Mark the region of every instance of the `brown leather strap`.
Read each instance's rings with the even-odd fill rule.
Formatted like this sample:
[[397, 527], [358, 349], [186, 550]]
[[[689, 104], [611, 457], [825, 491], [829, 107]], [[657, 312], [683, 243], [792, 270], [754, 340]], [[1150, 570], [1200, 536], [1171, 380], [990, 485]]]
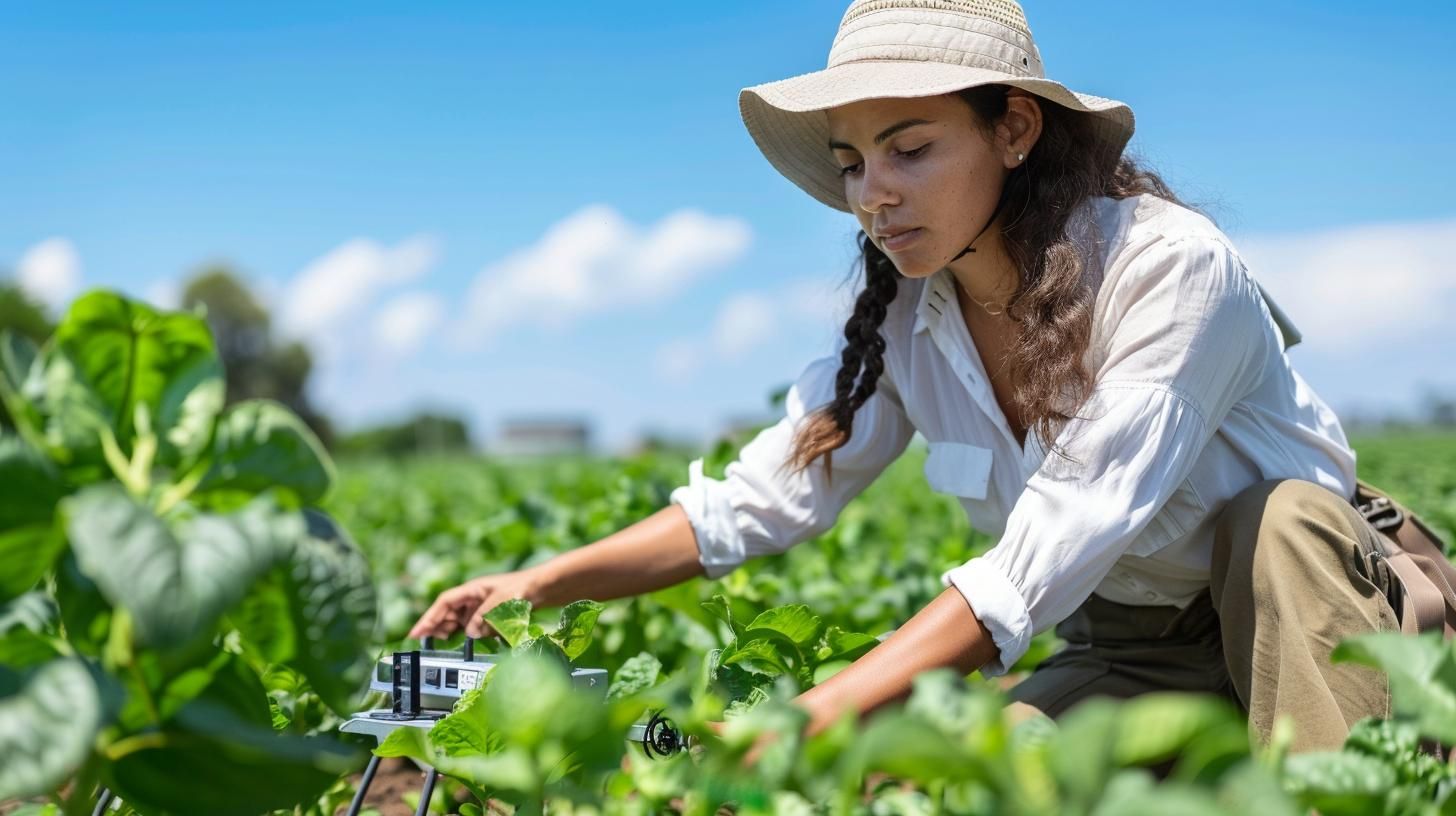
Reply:
[[1384, 558], [1402, 585], [1404, 601], [1401, 617], [1402, 633], [1409, 634], [1440, 630], [1445, 626], [1446, 612], [1446, 600], [1442, 593], [1428, 580], [1423, 569], [1417, 564], [1409, 553], [1394, 549]]
[[1359, 508], [1376, 498], [1383, 499], [1384, 508], [1375, 519], [1368, 513], [1366, 518], [1392, 546], [1386, 546], [1386, 559], [1403, 587], [1402, 630], [1410, 634], [1413, 626], [1417, 632], [1439, 631], [1449, 638], [1456, 634], [1456, 568], [1445, 555], [1446, 546], [1428, 526], [1381, 491], [1359, 479], [1353, 503]]

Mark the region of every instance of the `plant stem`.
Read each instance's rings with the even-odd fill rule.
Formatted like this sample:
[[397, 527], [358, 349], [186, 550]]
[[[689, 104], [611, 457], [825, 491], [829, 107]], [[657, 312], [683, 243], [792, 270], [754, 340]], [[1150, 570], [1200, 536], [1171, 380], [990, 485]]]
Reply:
[[135, 446], [132, 460], [130, 464], [130, 482], [139, 488], [139, 496], [144, 496], [150, 488], [152, 466], [158, 446], [157, 437], [153, 435], [147, 435], [138, 438]]
[[163, 515], [174, 506], [189, 496], [210, 470], [210, 462], [205, 460], [198, 463], [172, 486], [162, 493], [155, 511], [158, 516]]
[[134, 634], [130, 614], [123, 608], [117, 608], [113, 613], [109, 635], [104, 651], [104, 659], [109, 668], [126, 670], [136, 682], [141, 695], [154, 722], [160, 726], [162, 718], [156, 702], [135, 658]]
[[154, 722], [159, 725], [163, 722], [160, 711], [150, 689], [147, 687], [146, 680], [138, 665], [134, 661], [128, 665], [129, 672], [137, 682], [141, 690], [143, 699]]
[[109, 426], [98, 422], [96, 426], [104, 457], [116, 478], [120, 481], [132, 496], [139, 499], [144, 496], [145, 491], [132, 481], [131, 470], [131, 463], [122, 451], [112, 430]]
[[125, 738], [110, 745], [105, 751], [106, 758], [111, 761], [116, 761], [132, 753], [150, 748], [164, 747], [167, 743], [167, 736], [161, 732], [150, 732]]

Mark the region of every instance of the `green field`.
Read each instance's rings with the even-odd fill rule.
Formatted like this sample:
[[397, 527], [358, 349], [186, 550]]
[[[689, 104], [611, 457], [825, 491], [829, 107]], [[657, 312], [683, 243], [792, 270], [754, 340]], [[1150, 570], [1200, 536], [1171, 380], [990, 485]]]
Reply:
[[[96, 292], [79, 299], [43, 348], [0, 334], [0, 395], [16, 426], [0, 436], [0, 814], [87, 814], [103, 789], [120, 795], [119, 814], [336, 814], [350, 799], [373, 744], [337, 731], [350, 712], [389, 703], [362, 691], [376, 659], [404, 645], [408, 627], [437, 593], [475, 575], [518, 569], [602, 538], [657, 511], [687, 476], [687, 453], [506, 463], [478, 457], [333, 462], [296, 415], [266, 399], [225, 404], [220, 366], [203, 320]], [[970, 528], [958, 504], [924, 484], [922, 451], [913, 448], [845, 510], [833, 530], [780, 556], [754, 561], [719, 581], [695, 580], [643, 597], [541, 610], [510, 601], [489, 613], [502, 662], [432, 730], [398, 729], [376, 754], [425, 762], [447, 774], [432, 801], [435, 812], [671, 813], [879, 814], [1456, 813], [1456, 770], [1420, 747], [1456, 744], [1456, 651], [1440, 640], [1375, 634], [1341, 644], [1334, 657], [1375, 666], [1390, 675], [1395, 718], [1357, 722], [1342, 751], [1290, 755], [1287, 728], [1268, 747], [1252, 745], [1242, 716], [1219, 700], [1172, 694], [1085, 703], [1058, 720], [1008, 718], [1002, 685], [941, 670], [920, 675], [908, 702], [803, 739], [794, 695], [838, 672], [941, 593], [939, 573], [993, 543]], [[1361, 473], [1456, 540], [1456, 435], [1425, 433], [1355, 439]], [[626, 741], [628, 728], [660, 710], [699, 746], [659, 760]], [[606, 669], [612, 680], [605, 699], [572, 690], [565, 664]], [[1043, 633], [1009, 679], [1027, 671], [1059, 645]], [[743, 438], [710, 451], [708, 472], [719, 475]], [[769, 741], [751, 768], [742, 758]]]
[[[632, 459], [560, 460], [503, 466], [478, 458], [345, 463], [331, 508], [367, 549], [379, 586], [386, 639], [399, 638], [436, 593], [471, 576], [529, 566], [559, 551], [588, 544], [656, 511], [685, 479], [687, 456], [656, 455]], [[576, 663], [617, 671], [635, 655], [646, 652], [660, 661], [662, 676], [698, 674], [712, 651], [736, 646], [718, 619], [702, 611], [715, 595], [726, 596], [736, 620], [746, 622], [772, 608], [802, 604], [827, 629], [878, 635], [896, 627], [941, 592], [939, 572], [994, 543], [971, 529], [955, 500], [929, 490], [921, 474], [925, 451], [913, 447], [843, 512], [834, 530], [781, 556], [754, 560], [720, 581], [697, 580], [647, 597], [607, 602], [596, 625], [596, 638]], [[1386, 490], [1449, 536], [1456, 534], [1456, 435], [1425, 433], [1355, 439], [1361, 478]], [[1009, 794], [988, 798], [992, 812], [1073, 812], [1086, 805], [1075, 797], [1020, 801]], [[1189, 796], [1228, 808], [1227, 773], [1199, 766], [1184, 775], [1197, 782]], [[1209, 750], [1227, 721], [1188, 709], [1197, 727], [1168, 741], [1190, 740], [1178, 748], [1192, 754]], [[945, 789], [943, 780], [910, 793], [897, 788], [887, 793], [901, 808], [928, 804], [917, 796]], [[1025, 672], [1058, 645], [1046, 632], [1017, 668]], [[739, 704], [749, 691], [769, 687], [735, 677]], [[805, 797], [815, 780], [786, 781], [787, 790]], [[972, 678], [965, 702], [993, 692]], [[718, 472], [731, 455], [731, 444], [716, 452]], [[1170, 782], [1159, 795], [1175, 800], [1181, 788]], [[1371, 798], [1352, 795], [1357, 810], [1371, 805]], [[767, 667], [762, 678], [794, 673]], [[1175, 717], [1167, 710], [1151, 710], [1145, 717]], [[679, 794], [695, 790], [685, 782]]]

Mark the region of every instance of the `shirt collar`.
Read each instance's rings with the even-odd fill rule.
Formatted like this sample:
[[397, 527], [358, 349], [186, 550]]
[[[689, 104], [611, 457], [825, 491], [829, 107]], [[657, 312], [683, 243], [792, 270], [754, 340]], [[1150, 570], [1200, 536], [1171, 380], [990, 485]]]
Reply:
[[921, 290], [919, 301], [916, 308], [916, 318], [911, 334], [916, 334], [938, 323], [949, 309], [949, 300], [954, 293], [950, 282], [948, 269], [942, 268], [927, 278]]

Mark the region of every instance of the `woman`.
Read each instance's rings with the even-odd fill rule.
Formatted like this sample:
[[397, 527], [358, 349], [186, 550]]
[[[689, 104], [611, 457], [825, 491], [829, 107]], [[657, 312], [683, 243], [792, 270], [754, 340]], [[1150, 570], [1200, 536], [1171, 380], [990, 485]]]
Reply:
[[1075, 93], [1046, 78], [1020, 7], [1010, 0], [855, 0], [843, 18], [825, 70], [747, 89], [739, 97], [745, 124], [770, 163], [808, 194], [858, 219], [866, 283], [834, 356], [812, 363], [789, 393], [786, 417], [747, 445], [721, 481], [704, 478], [699, 460], [668, 508], [621, 532], [527, 571], [483, 577], [441, 594], [410, 634], [484, 633], [481, 614], [506, 598], [525, 597], [540, 605], [641, 594], [700, 575], [717, 578], [752, 556], [784, 550], [831, 528], [840, 510], [896, 458], [917, 430], [930, 442], [925, 474], [932, 488], [958, 496], [975, 526], [1000, 538], [994, 549], [942, 575], [946, 590], [873, 651], [799, 699], [817, 732], [846, 709], [863, 713], [906, 696], [916, 673], [941, 666], [1000, 676], [1025, 652], [1032, 634], [1051, 627], [1071, 643], [1010, 692], [1015, 700], [1055, 716], [1086, 697], [1174, 689], [1220, 693], [1243, 706], [1262, 739], [1282, 714], [1294, 718], [1296, 750], [1338, 747], [1356, 719], [1390, 714], [1386, 679], [1372, 668], [1329, 662], [1330, 647], [1350, 634], [1398, 628], [1388, 573], [1371, 561], [1378, 533], [1353, 506], [1356, 460], [1333, 413], [1292, 369], [1284, 351], [1299, 335], [1253, 280], [1227, 237], [1211, 221], [1182, 205], [1160, 180], [1123, 155], [1134, 117], [1123, 103]]

